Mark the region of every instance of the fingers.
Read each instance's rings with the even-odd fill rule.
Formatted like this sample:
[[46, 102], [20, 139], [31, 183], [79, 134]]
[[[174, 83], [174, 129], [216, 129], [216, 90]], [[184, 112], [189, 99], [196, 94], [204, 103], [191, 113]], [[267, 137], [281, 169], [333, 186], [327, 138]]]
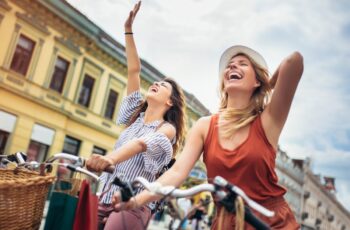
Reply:
[[100, 172], [104, 170], [110, 165], [112, 164], [111, 159], [107, 158], [107, 157], [96, 154], [92, 154], [92, 155], [86, 162], [86, 166], [88, 170], [97, 171], [95, 172]]
[[115, 193], [112, 198], [112, 204], [115, 210], [115, 211], [130, 210], [136, 207], [135, 199], [134, 197], [132, 198], [127, 202], [122, 202], [121, 199], [121, 195], [119, 191]]
[[136, 15], [139, 10], [141, 5], [141, 1], [139, 1], [135, 6], [133, 12], [134, 10], [134, 16], [136, 16]]
[[112, 204], [115, 205], [121, 202], [121, 195], [119, 191], [115, 192], [112, 198]]
[[132, 11], [130, 11], [129, 15], [125, 23], [125, 27], [131, 27], [133, 23], [135, 17], [140, 8], [141, 4], [141, 1], [138, 2], [138, 3], [134, 5], [134, 7]]

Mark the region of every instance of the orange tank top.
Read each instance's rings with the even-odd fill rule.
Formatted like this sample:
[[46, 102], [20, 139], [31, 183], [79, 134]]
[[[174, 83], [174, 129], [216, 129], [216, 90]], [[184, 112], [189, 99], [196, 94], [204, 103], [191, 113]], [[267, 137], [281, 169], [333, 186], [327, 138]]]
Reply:
[[208, 178], [213, 178], [218, 175], [224, 178], [230, 182], [238, 186], [251, 198], [256, 201], [264, 201], [270, 198], [275, 197], [282, 196], [286, 193], [286, 189], [278, 184], [278, 178], [275, 171], [275, 164], [276, 152], [268, 140], [263, 129], [260, 116], [257, 117], [251, 124], [247, 139], [234, 150], [228, 150], [222, 147], [219, 142], [218, 123], [219, 114], [215, 114], [211, 118], [209, 129], [205, 142], [203, 158], [207, 169]]

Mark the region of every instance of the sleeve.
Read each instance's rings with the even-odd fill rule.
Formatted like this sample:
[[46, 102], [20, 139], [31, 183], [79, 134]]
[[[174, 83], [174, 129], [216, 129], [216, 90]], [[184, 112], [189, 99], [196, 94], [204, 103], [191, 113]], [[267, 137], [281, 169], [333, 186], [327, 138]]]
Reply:
[[132, 116], [138, 106], [142, 103], [143, 99], [141, 94], [140, 91], [135, 91], [123, 99], [118, 115], [117, 122], [118, 125], [123, 124], [128, 124], [128, 123]]
[[153, 174], [157, 174], [165, 165], [169, 163], [172, 157], [173, 151], [171, 142], [165, 134], [158, 132], [154, 133], [141, 138], [147, 146], [147, 150], [142, 154], [146, 171], [151, 173]]

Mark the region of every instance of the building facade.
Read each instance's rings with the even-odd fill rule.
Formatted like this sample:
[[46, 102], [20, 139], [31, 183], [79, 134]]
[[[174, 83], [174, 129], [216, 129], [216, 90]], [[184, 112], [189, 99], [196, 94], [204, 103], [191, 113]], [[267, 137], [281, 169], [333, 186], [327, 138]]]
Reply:
[[299, 223], [301, 222], [301, 215], [302, 211], [301, 208], [302, 196], [303, 180], [304, 176], [302, 168], [295, 164], [295, 163], [292, 159], [288, 157], [287, 153], [279, 149], [278, 148], [278, 152], [276, 160], [276, 172], [278, 176], [279, 180], [279, 184], [287, 188], [287, 193], [285, 194], [285, 198]]
[[297, 220], [301, 225], [301, 229], [306, 230], [343, 230], [350, 229], [350, 215], [349, 211], [345, 209], [343, 205], [336, 199], [335, 192], [334, 178], [325, 177], [323, 182], [320, 175], [316, 175], [312, 172], [310, 159], [298, 160], [289, 158], [285, 152], [279, 149], [276, 161], [276, 171], [278, 175], [280, 184], [287, 188], [287, 193], [285, 194], [285, 198], [292, 210]]
[[[30, 160], [42, 161], [55, 153], [64, 152], [87, 157], [93, 152], [104, 154], [111, 149], [123, 128], [115, 124], [116, 116], [122, 99], [126, 94], [127, 71], [126, 66], [125, 48], [64, 0], [0, 0], [0, 154], [22, 151], [27, 153]], [[145, 93], [149, 86], [155, 81], [162, 80], [165, 76], [144, 60], [141, 60], [141, 93]], [[201, 116], [210, 114], [208, 110], [190, 93], [186, 92], [188, 125], [190, 125]]]
[[345, 209], [343, 205], [336, 199], [335, 192], [335, 187], [331, 188], [327, 185], [327, 180], [322, 181], [320, 176], [312, 173], [309, 162], [304, 165], [304, 182], [303, 187], [302, 218], [301, 225], [302, 223], [302, 229], [309, 230], [343, 230], [350, 229], [350, 215], [349, 211]]

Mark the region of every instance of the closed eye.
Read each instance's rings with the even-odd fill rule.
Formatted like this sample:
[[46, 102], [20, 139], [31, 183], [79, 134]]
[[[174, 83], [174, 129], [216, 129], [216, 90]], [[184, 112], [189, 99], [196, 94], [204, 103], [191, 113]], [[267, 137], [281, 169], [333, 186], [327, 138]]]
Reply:
[[165, 82], [162, 82], [160, 85], [166, 88], [168, 88], [168, 87]]

